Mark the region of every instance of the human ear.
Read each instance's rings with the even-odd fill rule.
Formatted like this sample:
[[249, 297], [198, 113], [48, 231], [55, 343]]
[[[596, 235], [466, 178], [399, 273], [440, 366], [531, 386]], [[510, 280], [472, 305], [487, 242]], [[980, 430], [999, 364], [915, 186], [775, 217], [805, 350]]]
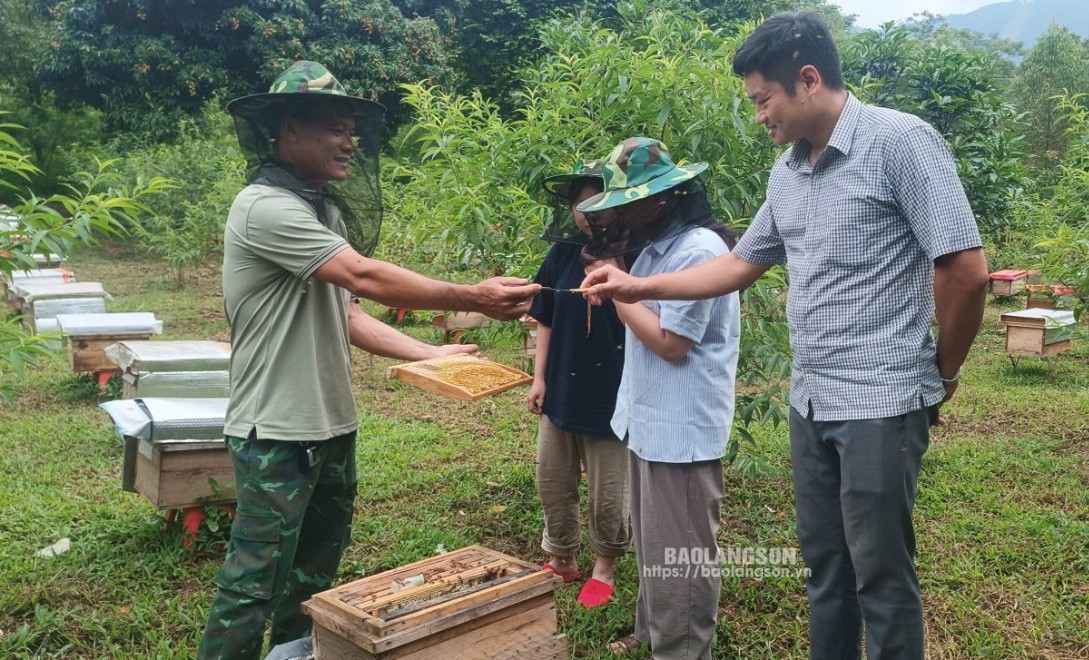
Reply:
[[807, 94], [811, 95], [817, 92], [821, 86], [821, 79], [820, 72], [813, 65], [805, 65], [799, 72], [799, 81]]

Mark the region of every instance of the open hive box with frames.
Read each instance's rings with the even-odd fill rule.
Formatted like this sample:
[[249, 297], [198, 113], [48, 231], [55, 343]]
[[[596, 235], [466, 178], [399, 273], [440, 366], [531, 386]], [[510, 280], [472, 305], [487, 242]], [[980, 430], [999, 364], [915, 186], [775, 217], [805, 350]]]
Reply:
[[520, 370], [473, 355], [460, 354], [399, 365], [389, 368], [388, 376], [455, 399], [470, 401], [498, 393], [517, 386], [532, 382], [532, 377]]
[[378, 574], [317, 594], [302, 607], [313, 620], [314, 651], [316, 659], [366, 660], [399, 658], [403, 660], [512, 658], [559, 659], [568, 657], [568, 639], [557, 632], [554, 590], [563, 583], [561, 578], [532, 564], [478, 545], [474, 545]]

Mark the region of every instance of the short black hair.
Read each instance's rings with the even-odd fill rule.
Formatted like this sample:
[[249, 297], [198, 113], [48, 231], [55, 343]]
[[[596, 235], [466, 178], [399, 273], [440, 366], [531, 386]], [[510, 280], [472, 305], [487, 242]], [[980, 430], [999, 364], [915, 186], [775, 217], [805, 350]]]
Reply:
[[757, 27], [736, 51], [732, 64], [734, 73], [743, 77], [755, 72], [770, 81], [779, 83], [792, 97], [799, 72], [805, 65], [812, 65], [820, 72], [824, 85], [834, 90], [845, 89], [839, 54], [826, 23], [820, 15], [812, 12], [783, 12], [772, 16]]

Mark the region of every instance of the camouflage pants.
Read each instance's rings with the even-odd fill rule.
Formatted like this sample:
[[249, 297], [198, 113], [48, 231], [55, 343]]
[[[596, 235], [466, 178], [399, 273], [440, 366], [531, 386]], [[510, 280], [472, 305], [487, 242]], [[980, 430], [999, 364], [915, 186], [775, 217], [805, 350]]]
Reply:
[[271, 618], [271, 645], [282, 643], [310, 634], [311, 620], [300, 612], [299, 604], [314, 594], [329, 588], [349, 539], [357, 479], [354, 460], [355, 432], [311, 445], [315, 464], [310, 468], [305, 448], [301, 443], [229, 437], [225, 438], [233, 461], [237, 496], [237, 513], [232, 526], [230, 544], [225, 562], [214, 579], [217, 589], [197, 658], [245, 660], [261, 656], [266, 621]]

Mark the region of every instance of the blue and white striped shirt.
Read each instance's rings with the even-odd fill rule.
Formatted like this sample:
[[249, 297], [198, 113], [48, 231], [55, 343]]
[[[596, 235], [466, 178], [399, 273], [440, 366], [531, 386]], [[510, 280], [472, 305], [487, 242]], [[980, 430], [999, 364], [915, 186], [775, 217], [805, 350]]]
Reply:
[[[723, 456], [732, 424], [740, 329], [738, 293], [717, 298], [697, 301], [647, 301], [641, 302], [659, 316], [661, 328], [696, 342], [684, 357], [670, 364], [627, 331], [624, 369], [611, 424], [618, 437], [628, 439], [629, 449], [642, 459], [655, 462], [686, 463], [717, 459]], [[698, 265], [726, 253], [728, 249], [720, 237], [709, 229], [698, 228], [648, 246], [630, 270], [633, 275], [644, 276], [677, 271]]]
[[938, 403], [945, 393], [937, 370], [935, 342], [932, 337], [934, 262], [940, 256], [981, 246], [980, 236], [948, 145], [933, 127], [913, 115], [863, 104], [850, 95], [824, 152], [813, 166], [809, 163], [810, 143], [801, 140], [779, 158], [771, 173], [766, 200], [734, 251], [745, 262], [762, 265], [786, 263], [790, 282], [787, 312], [794, 361], [790, 405], [804, 416], [811, 406], [816, 421], [838, 421], [892, 417]]

